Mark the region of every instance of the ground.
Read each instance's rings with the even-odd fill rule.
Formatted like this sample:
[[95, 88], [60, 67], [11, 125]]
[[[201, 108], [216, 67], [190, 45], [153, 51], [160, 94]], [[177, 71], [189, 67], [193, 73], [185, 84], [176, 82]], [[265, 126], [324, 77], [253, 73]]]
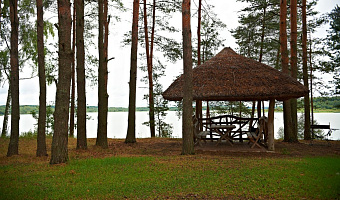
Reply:
[[[298, 143], [288, 143], [280, 141], [275, 141], [275, 152], [271, 152], [255, 147], [252, 150], [247, 143], [230, 145], [226, 143], [221, 143], [217, 147], [215, 142], [211, 142], [209, 141], [201, 146], [195, 146], [195, 151], [196, 155], [203, 155], [207, 156], [211, 155], [232, 156], [245, 156], [268, 157], [297, 157], [330, 156], [340, 156], [340, 141], [330, 141], [330, 147], [326, 141], [314, 141], [312, 146], [310, 141], [303, 141], [303, 140]], [[123, 139], [108, 139], [109, 148], [105, 149], [95, 146], [95, 139], [88, 139], [88, 150], [76, 150], [76, 138], [69, 138], [69, 159], [74, 159], [91, 158], [96, 157], [101, 158], [115, 156], [177, 156], [181, 154], [182, 146], [182, 140], [180, 139], [158, 138], [150, 139], [137, 139], [137, 142], [132, 144], [125, 144]], [[15, 158], [7, 158], [6, 156], [9, 139], [0, 138], [0, 165], [12, 163], [28, 163], [40, 161], [43, 162], [48, 162], [50, 157], [37, 158], [35, 157], [36, 145], [36, 139], [20, 138], [19, 151], [20, 155]], [[50, 150], [52, 138], [47, 138], [47, 149], [50, 155]]]

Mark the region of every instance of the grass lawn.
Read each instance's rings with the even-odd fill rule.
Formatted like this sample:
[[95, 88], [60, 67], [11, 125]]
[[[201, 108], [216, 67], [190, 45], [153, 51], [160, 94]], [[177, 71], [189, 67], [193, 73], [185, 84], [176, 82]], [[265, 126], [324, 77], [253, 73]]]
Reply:
[[[70, 160], [67, 164], [55, 165], [49, 165], [48, 158], [36, 158], [34, 152], [35, 139], [20, 139], [22, 154], [9, 158], [5, 157], [9, 139], [0, 139], [0, 199], [150, 199], [258, 199], [340, 199], [340, 154], [323, 156], [289, 156], [278, 153], [270, 156], [232, 155], [206, 155], [200, 154], [189, 156], [182, 156], [178, 154], [167, 155], [167, 153], [155, 155], [144, 153], [148, 151], [145, 146], [129, 145], [117, 143], [106, 150], [99, 149], [93, 146], [94, 141], [89, 141], [89, 151], [78, 151], [74, 150], [75, 139], [70, 139]], [[124, 154], [124, 151], [137, 153]], [[177, 144], [172, 148], [180, 148]], [[52, 142], [48, 138], [48, 145]]]

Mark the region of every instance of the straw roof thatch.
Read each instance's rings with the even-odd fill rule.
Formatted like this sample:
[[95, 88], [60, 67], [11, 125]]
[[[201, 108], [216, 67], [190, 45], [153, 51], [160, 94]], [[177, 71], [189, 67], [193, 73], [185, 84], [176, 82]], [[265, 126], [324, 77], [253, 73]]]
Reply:
[[[306, 87], [290, 76], [279, 71], [267, 65], [258, 62], [252, 59], [247, 58], [236, 53], [230, 48], [224, 48], [220, 53], [203, 64], [193, 69], [193, 99], [196, 100], [223, 101], [242, 101], [265, 100], [275, 99], [280, 100], [284, 100], [292, 98], [297, 98], [305, 95], [308, 91]], [[163, 94], [164, 99], [177, 101], [183, 99], [183, 94], [184, 76], [182, 75], [175, 80]]]

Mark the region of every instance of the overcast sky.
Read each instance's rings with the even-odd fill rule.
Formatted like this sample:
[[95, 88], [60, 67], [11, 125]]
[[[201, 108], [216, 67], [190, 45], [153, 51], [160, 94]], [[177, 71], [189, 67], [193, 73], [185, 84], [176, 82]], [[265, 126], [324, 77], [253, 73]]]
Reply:
[[[109, 48], [109, 57], [116, 57], [108, 63], [108, 68], [109, 72], [108, 81], [109, 107], [128, 107], [129, 89], [128, 84], [129, 80], [130, 62], [130, 47], [122, 47], [121, 41], [123, 34], [131, 29], [132, 10], [128, 8], [128, 11], [120, 14], [122, 21], [114, 24], [110, 23]], [[236, 28], [238, 25], [238, 11], [246, 6], [246, 4], [228, 0], [208, 0], [206, 1], [215, 6], [214, 11], [218, 16], [228, 27], [220, 33], [225, 40], [224, 46], [233, 48], [237, 48], [235, 41], [231, 35], [229, 30]], [[20, 105], [39, 105], [39, 85], [38, 78], [32, 78], [34, 79], [20, 81]], [[166, 77], [162, 79], [163, 88], [166, 89], [177, 75], [181, 74], [183, 66], [181, 60], [174, 64], [167, 63]], [[137, 106], [147, 106], [146, 100], [141, 99], [148, 91], [147, 87], [139, 81], [143, 75], [139, 70], [137, 76], [138, 83], [137, 87]], [[336, 4], [340, 4], [340, 0], [319, 0], [319, 3], [315, 9], [321, 13], [329, 12], [334, 8]], [[96, 86], [93, 87], [87, 86], [87, 105], [97, 105], [97, 91]], [[8, 86], [7, 84], [0, 86], [0, 105], [4, 105], [6, 101]], [[55, 98], [55, 85], [48, 86], [47, 95], [48, 95], [47, 99], [48, 103], [54, 102]], [[29, 77], [31, 73], [30, 67], [26, 66], [24, 70], [20, 74], [20, 78]], [[175, 16], [173, 21], [177, 24], [177, 27], [181, 27], [181, 14]], [[123, 0], [125, 7], [132, 8], [132, 0]], [[325, 30], [326, 26], [318, 31], [318, 35], [325, 35], [326, 34]], [[193, 29], [197, 27], [197, 22], [193, 20], [192, 24]], [[192, 9], [196, 9], [195, 3], [192, 3]], [[192, 30], [192, 33], [195, 37], [196, 30]], [[145, 52], [145, 49], [139, 48], [139, 51]], [[181, 38], [181, 33], [179, 33], [179, 41]]]

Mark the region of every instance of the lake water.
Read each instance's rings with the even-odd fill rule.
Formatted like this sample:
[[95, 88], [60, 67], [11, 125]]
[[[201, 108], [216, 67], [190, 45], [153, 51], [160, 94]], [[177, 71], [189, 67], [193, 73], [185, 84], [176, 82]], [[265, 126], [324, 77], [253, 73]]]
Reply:
[[[108, 138], [126, 138], [128, 113], [126, 112], [108, 112]], [[314, 116], [315, 120], [320, 124], [331, 124], [331, 128], [340, 129], [340, 117], [340, 113], [315, 113]], [[150, 137], [149, 127], [145, 125], [141, 125], [148, 120], [148, 112], [136, 112], [136, 138], [145, 138]], [[173, 132], [172, 136], [176, 138], [182, 138], [182, 120], [177, 117], [175, 111], [169, 111], [165, 121], [173, 125]], [[30, 130], [34, 130], [36, 121], [30, 114], [22, 114], [20, 120], [20, 132], [26, 132]], [[87, 138], [96, 138], [97, 126], [97, 113], [86, 113], [91, 117], [87, 122]], [[275, 138], [278, 138], [278, 129], [283, 126], [283, 113], [278, 112], [273, 116], [275, 116], [274, 127], [275, 134]], [[340, 140], [340, 130], [333, 131], [331, 138], [329, 139], [336, 140]], [[3, 116], [0, 116], [0, 129], [2, 126]]]

